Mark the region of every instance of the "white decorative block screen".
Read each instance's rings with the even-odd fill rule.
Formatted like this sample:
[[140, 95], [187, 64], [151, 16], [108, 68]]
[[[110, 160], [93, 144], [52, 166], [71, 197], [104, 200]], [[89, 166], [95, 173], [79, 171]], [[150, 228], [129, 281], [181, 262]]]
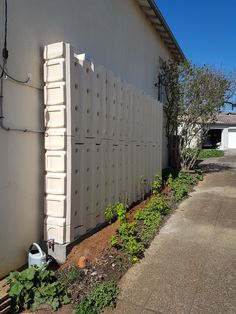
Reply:
[[45, 240], [53, 239], [57, 243], [62, 244], [71, 242], [105, 221], [104, 212], [106, 207], [120, 201], [125, 202], [129, 205], [142, 198], [145, 193], [149, 191], [155, 174], [161, 172], [162, 140], [162, 105], [155, 99], [145, 94], [141, 91], [117, 78], [103, 67], [95, 65], [86, 59], [86, 55], [76, 55], [69, 44], [57, 43], [45, 47], [44, 53], [45, 109], [45, 125], [47, 129], [45, 137], [45, 167], [46, 171], [45, 182], [46, 193], [45, 200]]

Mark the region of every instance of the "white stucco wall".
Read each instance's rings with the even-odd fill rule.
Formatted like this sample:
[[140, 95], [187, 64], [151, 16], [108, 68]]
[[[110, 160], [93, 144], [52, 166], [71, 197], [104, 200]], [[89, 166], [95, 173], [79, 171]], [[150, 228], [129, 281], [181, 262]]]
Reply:
[[211, 124], [210, 129], [220, 129], [222, 130], [221, 137], [221, 144], [219, 148], [221, 150], [225, 150], [229, 149], [228, 144], [229, 134], [229, 130], [233, 129], [236, 130], [236, 125], [226, 125], [222, 124], [220, 125], [212, 125]]
[[[161, 40], [134, 0], [49, 0], [8, 0], [8, 42], [9, 56], [7, 69], [10, 74], [19, 79], [25, 79], [28, 73], [32, 73], [32, 79], [28, 86], [20, 85], [4, 79], [4, 121], [8, 126], [39, 129], [43, 127], [43, 106], [42, 49], [45, 44], [61, 41], [68, 42], [79, 52], [89, 54], [97, 64], [103, 65], [116, 75], [152, 96], [156, 96], [154, 84], [156, 78], [159, 57], [165, 60], [169, 57], [169, 53]], [[0, 129], [0, 273], [0, 277], [26, 262], [26, 253], [31, 242], [40, 240], [43, 232], [44, 160], [43, 135], [20, 133], [12, 131], [7, 132]], [[4, 1], [0, 1], [0, 51], [2, 50], [3, 42]], [[166, 158], [165, 153], [163, 157], [164, 163]]]

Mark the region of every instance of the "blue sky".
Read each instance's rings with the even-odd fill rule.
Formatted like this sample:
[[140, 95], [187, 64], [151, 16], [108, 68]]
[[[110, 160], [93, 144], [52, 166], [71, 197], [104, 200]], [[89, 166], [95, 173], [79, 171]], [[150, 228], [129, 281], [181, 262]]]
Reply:
[[196, 64], [210, 64], [227, 72], [236, 71], [236, 0], [199, 0], [195, 1], [189, 0], [156, 0], [157, 4], [179, 43], [187, 58], [191, 60]]

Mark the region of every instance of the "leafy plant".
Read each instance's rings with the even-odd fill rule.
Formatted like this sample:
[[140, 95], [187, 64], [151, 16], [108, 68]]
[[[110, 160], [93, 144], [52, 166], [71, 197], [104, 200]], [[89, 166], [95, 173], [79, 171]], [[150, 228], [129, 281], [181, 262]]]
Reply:
[[122, 203], [117, 203], [115, 206], [115, 210], [117, 214], [118, 218], [117, 217], [118, 221], [123, 222], [125, 222], [127, 220], [126, 215], [126, 206]]
[[9, 295], [13, 301], [13, 308], [14, 312], [18, 312], [22, 309], [26, 309], [37, 310], [41, 304], [45, 304], [49, 305], [54, 311], [58, 309], [62, 304], [66, 304], [70, 302], [70, 298], [66, 292], [64, 287], [60, 282], [56, 281], [55, 273], [44, 268], [40, 268], [36, 266], [31, 266], [31, 267], [21, 272], [11, 272], [8, 278], [8, 282], [10, 286]]
[[105, 210], [104, 214], [106, 219], [111, 223], [112, 220], [115, 216], [115, 211], [114, 206], [109, 205]]
[[115, 307], [116, 299], [120, 291], [120, 290], [113, 281], [110, 281], [100, 284], [93, 289], [87, 297], [83, 299], [76, 309], [75, 308], [74, 314], [98, 314], [102, 312], [107, 306]]
[[167, 186], [172, 186], [173, 180], [173, 176], [174, 175], [170, 174], [169, 175], [166, 182]]
[[202, 181], [203, 179], [203, 171], [201, 169], [197, 169], [195, 170], [196, 174], [196, 178], [198, 181]]
[[122, 223], [119, 228], [118, 231], [121, 242], [121, 247], [125, 249], [130, 255], [137, 255], [141, 253], [142, 249], [143, 249], [138, 237], [138, 232], [137, 227], [135, 222], [129, 223], [125, 222], [127, 223]]
[[135, 257], [136, 257], [141, 254], [144, 248], [143, 245], [138, 238], [131, 235], [130, 235], [126, 241], [124, 243], [124, 247], [129, 254]]
[[136, 222], [130, 222], [132, 223], [124, 222], [119, 227], [117, 235], [113, 235], [110, 240], [111, 245], [114, 247], [120, 248], [124, 249], [127, 253], [133, 256], [139, 255], [142, 251], [143, 247], [138, 236], [138, 232]]
[[158, 174], [156, 174], [154, 178], [154, 180], [152, 184], [152, 190], [153, 194], [156, 194], [160, 192], [162, 185], [162, 177]]
[[169, 181], [168, 183], [174, 192], [173, 198], [175, 201], [179, 201], [183, 199], [184, 197], [188, 195], [188, 194], [191, 190], [193, 185], [197, 183], [201, 178], [202, 180], [202, 174], [196, 175], [192, 175], [188, 173], [179, 173], [177, 177], [174, 179]]
[[133, 236], [137, 234], [137, 232], [136, 223], [134, 222], [130, 223], [125, 223], [121, 224], [118, 230], [120, 237], [122, 240], [127, 241], [130, 236]]
[[111, 222], [114, 217], [117, 216], [117, 220], [121, 222], [126, 221], [126, 206], [122, 203], [116, 203], [116, 204], [112, 206], [110, 205], [107, 207], [104, 213], [105, 214], [105, 218]]
[[160, 224], [161, 220], [161, 214], [157, 211], [153, 210], [149, 210], [147, 207], [143, 209], [136, 213], [135, 218], [137, 220], [142, 220], [144, 225], [149, 228], [152, 229], [156, 228]]
[[[160, 224], [162, 220], [161, 214], [158, 210], [158, 208], [153, 200], [151, 200], [146, 207], [140, 210], [135, 214], [134, 219], [138, 221], [142, 221], [143, 225], [139, 232], [140, 240], [143, 245], [147, 245], [153, 237]], [[155, 198], [157, 197], [153, 197], [153, 199]]]
[[139, 260], [140, 259], [136, 256], [135, 255], [132, 259], [133, 264], [134, 263], [137, 263]]
[[111, 240], [110, 238], [110, 242], [111, 246], [118, 248], [120, 246], [119, 243], [119, 239], [117, 235], [112, 235]]
[[172, 187], [174, 191], [174, 195], [173, 198], [175, 201], [179, 201], [183, 199], [184, 197], [188, 195], [188, 194], [191, 190], [187, 185], [178, 180], [177, 180], [173, 182]]
[[169, 213], [170, 209], [165, 200], [165, 197], [162, 195], [154, 195], [156, 196], [152, 197], [148, 204], [147, 203], [146, 208], [150, 210], [151, 211], [157, 211], [161, 213], [159, 214], [165, 215]]

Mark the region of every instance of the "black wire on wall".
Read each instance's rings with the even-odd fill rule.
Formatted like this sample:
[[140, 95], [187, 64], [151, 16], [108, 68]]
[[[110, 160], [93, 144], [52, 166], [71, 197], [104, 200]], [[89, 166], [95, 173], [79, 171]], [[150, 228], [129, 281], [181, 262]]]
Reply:
[[17, 79], [12, 75], [9, 74], [6, 67], [7, 63], [8, 55], [9, 55], [7, 45], [8, 26], [8, 5], [7, 0], [5, 0], [4, 4], [5, 8], [5, 14], [4, 33], [4, 45], [2, 51], [3, 65], [0, 65], [1, 71], [0, 79], [2, 79], [5, 74], [6, 77], [4, 78], [8, 78], [18, 83], [25, 84], [27, 84], [30, 80], [29, 76], [26, 80], [21, 80]]
[[6, 131], [16, 131], [23, 132], [38, 133], [43, 134], [46, 132], [43, 130], [34, 130], [26, 128], [14, 128], [7, 126], [4, 124], [3, 105], [3, 79], [9, 79], [17, 83], [23, 84], [27, 84], [30, 80], [30, 77], [26, 78], [28, 79], [23, 81], [17, 79], [8, 73], [6, 66], [7, 66], [7, 61], [9, 53], [8, 52], [7, 44], [8, 26], [8, 5], [7, 0], [5, 0], [5, 10], [4, 36], [4, 45], [2, 51], [2, 56], [3, 62], [2, 60], [2, 65], [0, 65], [1, 72], [0, 79], [0, 128]]

